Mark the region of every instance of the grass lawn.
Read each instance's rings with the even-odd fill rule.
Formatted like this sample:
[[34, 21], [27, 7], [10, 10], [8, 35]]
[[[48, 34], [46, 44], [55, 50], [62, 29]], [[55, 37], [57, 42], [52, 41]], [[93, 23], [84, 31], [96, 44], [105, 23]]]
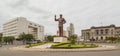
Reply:
[[[49, 45], [49, 43], [54, 45], [51, 46], [51, 48], [56, 49], [69, 49], [82, 48], [94, 48], [99, 46], [96, 44], [71, 44], [67, 42], [63, 43], [65, 42], [59, 43], [48, 42]], [[27, 48], [34, 47], [35, 46], [39, 46], [44, 44], [48, 44], [45, 42], [40, 42], [42, 43], [33, 44], [25, 46]]]
[[54, 45], [53, 44], [51, 48], [56, 49], [71, 49], [75, 48], [73, 49], [78, 48], [94, 48], [99, 46], [96, 44], [71, 44], [67, 43], [65, 44], [61, 45], [63, 44], [58, 45], [60, 44], [56, 45], [58, 44]]
[[33, 44], [25, 46], [27, 48], [28, 48], [41, 45], [46, 44], [45, 42], [40, 42], [42, 43]]

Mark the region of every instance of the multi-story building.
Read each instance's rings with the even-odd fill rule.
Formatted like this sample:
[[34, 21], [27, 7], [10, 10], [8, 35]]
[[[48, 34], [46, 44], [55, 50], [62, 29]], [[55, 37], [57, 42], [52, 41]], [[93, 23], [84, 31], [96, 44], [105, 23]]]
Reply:
[[83, 37], [86, 41], [87, 40], [93, 39], [97, 41], [101, 40], [99, 41], [104, 40], [108, 37], [120, 37], [120, 27], [116, 27], [115, 25], [112, 25], [108, 26], [104, 26], [96, 27], [92, 27], [89, 29], [82, 30], [81, 34], [82, 32], [82, 39]]
[[38, 40], [42, 40], [40, 41], [44, 40], [44, 26], [37, 24], [33, 22], [27, 20], [26, 18], [22, 17], [17, 17], [17, 18], [9, 20], [9, 21], [3, 24], [3, 36], [15, 36], [13, 37], [18, 38], [20, 34], [24, 33], [27, 34], [31, 34]]
[[71, 22], [68, 28], [67, 26], [68, 36], [74, 35], [74, 26]]
[[64, 30], [63, 32], [63, 36], [66, 37], [67, 37], [66, 31]]

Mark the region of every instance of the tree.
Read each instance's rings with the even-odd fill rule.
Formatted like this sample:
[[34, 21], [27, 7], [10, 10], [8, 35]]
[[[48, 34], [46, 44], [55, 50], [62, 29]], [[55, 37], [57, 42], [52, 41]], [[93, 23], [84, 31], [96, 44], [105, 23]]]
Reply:
[[23, 45], [24, 44], [26, 43], [26, 39], [24, 38], [26, 38], [26, 34], [24, 33], [23, 33], [19, 35], [19, 39], [23, 41]]
[[120, 37], [117, 37], [117, 42], [120, 42]]
[[75, 44], [77, 37], [78, 36], [72, 35], [71, 35], [69, 39], [71, 44]]
[[2, 41], [2, 37], [0, 37], [0, 43]]
[[4, 34], [0, 33], [0, 37], [4, 36], [2, 35]]
[[0, 33], [0, 44], [2, 41], [2, 33]]
[[0, 37], [0, 46], [2, 46], [2, 37]]
[[112, 43], [117, 40], [117, 38], [115, 37], [106, 37], [106, 39], [104, 40], [111, 41]]
[[26, 34], [26, 41], [31, 42], [29, 41], [35, 40], [35, 39], [32, 34]]
[[55, 39], [53, 38], [56, 37], [56, 35], [49, 35], [45, 38], [47, 38], [47, 41], [51, 42]]
[[28, 41], [29, 43], [34, 40], [35, 40], [35, 39], [32, 34], [27, 34], [23, 33], [19, 35], [19, 39], [23, 41], [23, 42], [25, 45]]
[[13, 44], [13, 41], [16, 39], [12, 36], [7, 36], [3, 38], [3, 41], [7, 44], [8, 43], [9, 44]]

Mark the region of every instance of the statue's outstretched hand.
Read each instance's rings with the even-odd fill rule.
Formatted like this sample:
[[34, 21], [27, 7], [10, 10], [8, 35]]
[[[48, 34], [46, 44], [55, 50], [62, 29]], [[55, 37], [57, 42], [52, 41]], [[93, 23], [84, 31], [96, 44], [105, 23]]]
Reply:
[[55, 17], [56, 19], [56, 14]]

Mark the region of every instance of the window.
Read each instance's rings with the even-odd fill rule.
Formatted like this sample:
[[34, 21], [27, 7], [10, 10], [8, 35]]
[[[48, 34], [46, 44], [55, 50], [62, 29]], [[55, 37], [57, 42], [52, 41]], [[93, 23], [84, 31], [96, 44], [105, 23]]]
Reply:
[[98, 40], [98, 37], [96, 37], [96, 40]]
[[105, 34], [108, 34], [109, 29], [105, 29]]
[[28, 23], [31, 25], [32, 25], [32, 23]]
[[103, 34], [103, 30], [101, 30], [101, 34]]
[[101, 40], [103, 40], [103, 37], [101, 37]]
[[96, 30], [96, 35], [100, 34], [99, 33], [99, 30]]
[[113, 35], [113, 30], [111, 30], [111, 34]]
[[33, 26], [38, 26], [36, 25], [35, 25]]

